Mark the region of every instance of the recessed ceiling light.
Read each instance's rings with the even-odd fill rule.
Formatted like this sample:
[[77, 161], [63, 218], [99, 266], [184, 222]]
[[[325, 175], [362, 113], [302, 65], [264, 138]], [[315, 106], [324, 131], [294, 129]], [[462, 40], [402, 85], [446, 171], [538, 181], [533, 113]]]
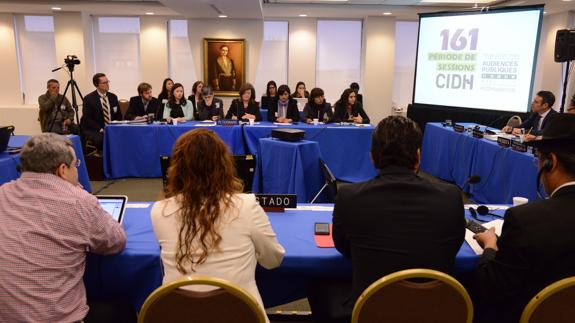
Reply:
[[384, 12], [383, 15], [392, 15], [392, 13], [390, 12]]
[[571, 2], [573, 0], [561, 0], [564, 2]]
[[146, 12], [145, 15], [153, 15], [156, 13], [152, 12]]
[[222, 18], [226, 18], [229, 16], [222, 14], [221, 14], [217, 17]]
[[299, 17], [307, 17], [307, 14], [299, 14]]
[[546, 10], [545, 12], [544, 10], [543, 14], [547, 14]]
[[53, 7], [50, 9], [57, 11], [62, 10], [62, 8], [60, 7]]

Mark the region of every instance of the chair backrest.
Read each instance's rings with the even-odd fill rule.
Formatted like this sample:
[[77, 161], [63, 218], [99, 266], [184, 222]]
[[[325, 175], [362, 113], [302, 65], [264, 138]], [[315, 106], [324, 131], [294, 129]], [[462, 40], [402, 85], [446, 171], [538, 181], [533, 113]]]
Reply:
[[414, 322], [471, 323], [473, 316], [473, 308], [471, 300], [465, 289], [459, 282], [449, 275], [434, 270], [424, 269], [409, 269], [387, 275], [375, 282], [366, 289], [358, 299], [353, 310], [352, 323], [369, 322]]
[[255, 173], [256, 163], [256, 155], [234, 155], [235, 165], [238, 177], [243, 181], [244, 185], [244, 192], [249, 193], [247, 192], [252, 192], [252, 186]]
[[513, 127], [517, 127], [522, 124], [522, 120], [520, 116], [515, 115], [515, 116], [510, 117], [510, 118], [507, 123], [507, 126]]
[[[146, 300], [143, 305], [138, 318], [138, 323], [157, 323], [168, 322], [172, 323], [197, 322], [210, 322], [262, 323], [266, 322], [264, 311], [252, 296], [233, 283], [220, 279], [202, 276], [184, 278], [162, 286], [155, 290]], [[205, 292], [192, 291], [180, 288], [193, 285], [205, 285], [219, 287], [217, 289]]]
[[119, 105], [120, 112], [122, 116], [122, 120], [125, 120], [129, 106], [129, 102], [125, 99], [120, 99], [118, 103]]
[[563, 279], [552, 284], [545, 288], [532, 298], [525, 308], [520, 319], [520, 323], [530, 323], [551, 322], [556, 323], [573, 322], [575, 319], [575, 307], [572, 305], [575, 298], [575, 277], [571, 277]]
[[13, 133], [16, 127], [12, 126], [6, 126], [4, 127], [0, 127], [0, 153], [3, 152], [7, 149], [10, 137]]
[[168, 179], [167, 175], [167, 171], [169, 167], [171, 159], [169, 156], [160, 156], [160, 161], [161, 171], [163, 186], [164, 191], [166, 190], [167, 186]]

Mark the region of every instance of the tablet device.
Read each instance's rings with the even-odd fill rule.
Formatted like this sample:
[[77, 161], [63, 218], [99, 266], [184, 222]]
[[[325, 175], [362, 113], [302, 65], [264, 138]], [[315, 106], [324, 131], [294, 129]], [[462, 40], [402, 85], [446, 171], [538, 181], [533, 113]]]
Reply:
[[128, 199], [127, 196], [117, 195], [118, 196], [106, 195], [98, 195], [96, 196], [101, 207], [108, 213], [119, 223], [122, 223]]

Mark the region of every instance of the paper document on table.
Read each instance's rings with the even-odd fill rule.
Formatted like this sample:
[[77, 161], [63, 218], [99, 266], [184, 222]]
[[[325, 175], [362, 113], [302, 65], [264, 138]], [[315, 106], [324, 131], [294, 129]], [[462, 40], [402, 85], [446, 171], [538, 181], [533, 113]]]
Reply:
[[[506, 210], [511, 207], [508, 205], [501, 205], [499, 204], [495, 205], [491, 205], [487, 204], [483, 206], [486, 206], [490, 211], [501, 210]], [[477, 204], [466, 204], [464, 205], [465, 209], [469, 209], [471, 207], [475, 209], [477, 209], [479, 205]]]
[[[480, 255], [483, 253], [483, 249], [473, 237], [474, 235], [475, 234], [468, 229], [466, 229], [465, 232], [465, 240], [469, 245], [474, 252], [478, 255]], [[498, 219], [490, 222], [484, 223], [481, 224], [488, 229], [494, 227], [497, 235], [500, 236], [501, 234], [503, 224], [503, 220]]]
[[288, 126], [293, 124], [290, 123], [285, 123], [277, 122], [272, 123], [275, 125]]
[[328, 211], [332, 212], [333, 210], [333, 206], [329, 206], [313, 205], [301, 205], [296, 207], [295, 210], [314, 211]]
[[150, 203], [128, 203], [126, 206], [126, 208], [148, 208], [150, 205]]

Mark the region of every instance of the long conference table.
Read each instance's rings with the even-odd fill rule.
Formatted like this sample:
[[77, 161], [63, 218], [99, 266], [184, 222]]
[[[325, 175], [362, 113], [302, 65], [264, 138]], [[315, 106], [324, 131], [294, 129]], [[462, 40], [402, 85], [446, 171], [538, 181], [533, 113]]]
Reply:
[[[20, 174], [17, 168], [19, 161], [20, 154], [10, 154], [7, 152], [0, 152], [0, 185], [20, 177]], [[67, 137], [72, 143], [77, 157], [80, 161], [80, 165], [78, 168], [78, 179], [80, 183], [87, 192], [92, 192], [91, 185], [89, 179], [82, 148], [80, 137], [75, 135], [68, 135]], [[22, 147], [31, 136], [19, 135], [11, 136], [8, 145], [10, 147]]]
[[261, 138], [269, 138], [273, 129], [284, 128], [305, 130], [305, 140], [318, 142], [322, 158], [330, 168], [337, 179], [348, 182], [355, 182], [364, 181], [375, 176], [376, 171], [371, 162], [369, 153], [373, 128], [371, 125], [363, 126], [333, 124], [310, 125], [303, 123], [291, 125], [279, 125], [268, 122], [261, 122], [252, 126], [247, 125], [222, 126], [203, 122], [191, 121], [176, 126], [163, 124], [127, 124], [106, 126], [103, 152], [105, 177], [110, 178], [137, 177], [161, 177], [160, 156], [170, 156], [174, 144], [178, 137], [190, 130], [200, 128], [207, 128], [213, 130], [228, 146], [233, 154], [240, 155], [248, 153], [257, 155]]
[[[284, 259], [280, 267], [272, 270], [266, 270], [258, 266], [256, 277], [258, 287], [266, 307], [276, 306], [306, 297], [309, 283], [315, 279], [328, 277], [351, 279], [352, 268], [350, 260], [341, 255], [335, 248], [318, 248], [314, 242], [313, 230], [315, 222], [331, 222], [332, 212], [326, 204], [323, 210], [309, 210], [310, 205], [299, 205], [300, 209], [292, 209], [282, 213], [268, 213], [270, 221], [279, 241], [286, 251]], [[149, 294], [161, 285], [163, 275], [159, 247], [152, 228], [150, 217], [152, 203], [137, 204], [131, 203], [126, 211], [123, 224], [128, 237], [126, 249], [117, 256], [103, 256], [89, 255], [84, 280], [86, 284], [88, 298], [93, 299], [116, 299], [129, 300], [138, 310]], [[464, 241], [456, 257], [456, 277], [471, 276], [479, 258]], [[501, 211], [493, 211], [501, 215]]]
[[[502, 148], [496, 142], [485, 139], [478, 139], [467, 133], [457, 133], [450, 127], [444, 127], [439, 123], [428, 123], [425, 129], [422, 148], [421, 170], [434, 176], [454, 183], [467, 191], [476, 202], [490, 204], [512, 204], [513, 197], [518, 196], [527, 198], [531, 201], [538, 199], [536, 183], [538, 171], [536, 164], [537, 159], [530, 153], [525, 153], [514, 151], [510, 148]], [[478, 184], [470, 185], [465, 185], [466, 180], [473, 175], [479, 175], [481, 180]], [[461, 123], [467, 128], [476, 126], [474, 124]], [[486, 128], [481, 126], [482, 131]]]

